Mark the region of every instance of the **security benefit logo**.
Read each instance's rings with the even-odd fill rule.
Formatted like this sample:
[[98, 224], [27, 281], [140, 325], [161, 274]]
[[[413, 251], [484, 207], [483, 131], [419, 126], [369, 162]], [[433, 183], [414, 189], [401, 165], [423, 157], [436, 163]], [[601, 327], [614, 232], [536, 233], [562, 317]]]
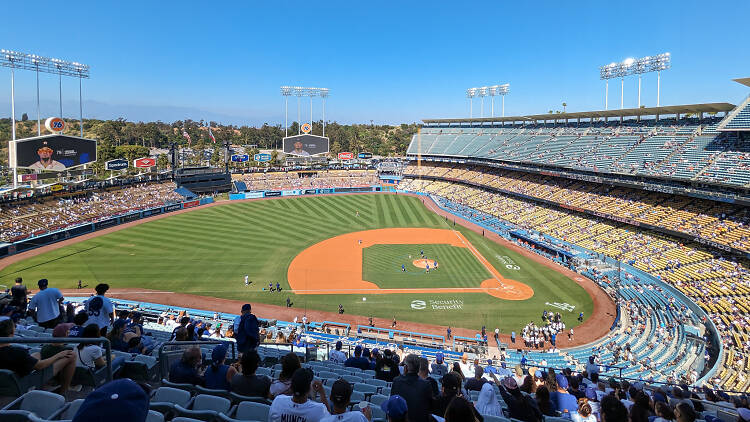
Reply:
[[423, 310], [427, 309], [436, 310], [462, 310], [464, 305], [464, 301], [457, 299], [450, 300], [413, 300], [410, 305], [411, 308], [417, 310]]

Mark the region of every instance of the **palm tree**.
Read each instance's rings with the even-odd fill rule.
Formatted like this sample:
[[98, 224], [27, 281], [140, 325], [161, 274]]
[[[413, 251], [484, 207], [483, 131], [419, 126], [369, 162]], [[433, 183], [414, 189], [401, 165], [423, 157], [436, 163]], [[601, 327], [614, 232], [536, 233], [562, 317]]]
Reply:
[[564, 109], [563, 108], [563, 113], [567, 112], [566, 111], [567, 103], [565, 102], [563, 102], [562, 105]]

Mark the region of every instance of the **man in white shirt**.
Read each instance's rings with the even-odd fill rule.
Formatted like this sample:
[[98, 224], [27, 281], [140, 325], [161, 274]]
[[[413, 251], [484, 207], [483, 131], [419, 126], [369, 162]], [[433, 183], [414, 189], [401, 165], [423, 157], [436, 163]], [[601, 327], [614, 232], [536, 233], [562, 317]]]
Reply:
[[368, 422], [370, 418], [367, 417], [364, 412], [371, 415], [371, 411], [368, 406], [360, 411], [356, 410], [350, 411], [346, 411], [350, 402], [352, 391], [352, 386], [345, 380], [339, 379], [332, 385], [331, 394], [331, 402], [333, 406], [332, 415], [323, 418], [320, 422]]
[[38, 282], [39, 292], [33, 296], [27, 308], [36, 312], [36, 319], [40, 326], [46, 328], [54, 328], [60, 320], [60, 305], [64, 299], [60, 291], [56, 288], [48, 288], [48, 279], [40, 279]]
[[86, 325], [96, 324], [99, 328], [102, 336], [106, 335], [107, 328], [115, 320], [114, 307], [109, 298], [105, 297], [105, 295], [109, 288], [109, 285], [105, 283], [100, 283], [95, 287], [96, 295], [88, 299], [84, 302], [85, 310], [89, 316]]
[[346, 354], [342, 350], [342, 342], [338, 340], [335, 346], [335, 350], [330, 351], [329, 359], [330, 361], [343, 365], [347, 358]]
[[[271, 405], [268, 418], [268, 422], [280, 422], [285, 421], [308, 422], [319, 421], [323, 418], [330, 415], [328, 411], [328, 402], [325, 389], [319, 380], [313, 381], [313, 374], [311, 370], [307, 368], [298, 368], [293, 375], [291, 381], [292, 396], [282, 395], [276, 396]], [[310, 392], [311, 386], [314, 391], [320, 395], [320, 403], [308, 400], [308, 393]]]

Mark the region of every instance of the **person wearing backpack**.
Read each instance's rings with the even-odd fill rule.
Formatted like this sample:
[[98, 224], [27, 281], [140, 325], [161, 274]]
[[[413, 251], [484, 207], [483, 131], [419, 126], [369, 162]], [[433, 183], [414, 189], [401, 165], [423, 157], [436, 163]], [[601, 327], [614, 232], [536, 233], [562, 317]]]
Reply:
[[259, 326], [258, 321], [255, 315], [251, 313], [251, 304], [244, 304], [241, 309], [241, 317], [238, 325], [238, 329], [235, 333], [235, 338], [237, 342], [238, 352], [243, 353], [251, 349], [256, 349], [259, 344]]
[[105, 295], [109, 288], [109, 284], [101, 283], [94, 288], [97, 294], [84, 302], [85, 311], [89, 317], [86, 323], [86, 326], [93, 324], [95, 324], [99, 327], [101, 336], [106, 336], [107, 330], [111, 323], [114, 322], [115, 317], [113, 304]]

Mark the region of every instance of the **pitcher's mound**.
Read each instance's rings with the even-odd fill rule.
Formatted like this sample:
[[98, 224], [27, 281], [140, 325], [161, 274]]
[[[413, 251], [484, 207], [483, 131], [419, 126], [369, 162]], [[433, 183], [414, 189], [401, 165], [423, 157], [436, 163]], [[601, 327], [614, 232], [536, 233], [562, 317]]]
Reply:
[[434, 260], [424, 259], [418, 259], [413, 261], [413, 265], [418, 268], [426, 269], [428, 264], [430, 268], [435, 268], [439, 267], [439, 263], [438, 262]]

